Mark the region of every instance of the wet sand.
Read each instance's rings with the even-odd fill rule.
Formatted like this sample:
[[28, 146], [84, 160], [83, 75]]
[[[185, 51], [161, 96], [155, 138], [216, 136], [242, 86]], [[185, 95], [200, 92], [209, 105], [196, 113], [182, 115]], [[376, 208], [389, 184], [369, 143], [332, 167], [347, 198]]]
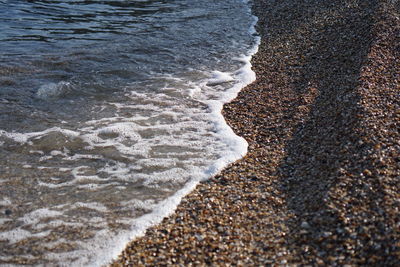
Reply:
[[215, 177], [201, 184], [183, 200], [174, 214], [167, 218], [159, 225], [148, 230], [145, 236], [134, 240], [112, 266], [194, 265], [249, 266], [282, 265], [361, 265], [400, 266], [400, 1], [335, 0], [331, 1], [301, 0], [276, 1], [272, 0], [255, 0], [253, 10], [259, 18], [258, 30], [262, 37], [262, 45], [252, 61], [258, 80], [242, 90], [235, 100], [224, 107], [224, 116], [234, 131], [249, 142], [249, 153], [241, 160], [231, 165]]

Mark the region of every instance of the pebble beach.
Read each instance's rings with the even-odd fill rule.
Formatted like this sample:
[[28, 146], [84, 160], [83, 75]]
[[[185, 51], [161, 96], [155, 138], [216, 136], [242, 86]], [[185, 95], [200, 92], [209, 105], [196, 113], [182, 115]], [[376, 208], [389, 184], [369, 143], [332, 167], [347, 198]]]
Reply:
[[249, 144], [248, 154], [242, 159], [230, 165], [218, 175], [199, 184], [195, 190], [184, 198], [174, 213], [160, 224], [147, 230], [145, 235], [132, 241], [110, 266], [232, 266], [304, 265], [351, 266], [400, 266], [400, 0], [337, 0], [327, 1], [305, 0], [254, 0], [252, 4], [253, 12], [259, 19], [257, 30], [262, 40], [258, 52], [252, 59], [253, 69], [256, 73], [257, 80], [242, 90], [234, 101], [224, 106], [223, 115], [236, 134], [245, 138]]

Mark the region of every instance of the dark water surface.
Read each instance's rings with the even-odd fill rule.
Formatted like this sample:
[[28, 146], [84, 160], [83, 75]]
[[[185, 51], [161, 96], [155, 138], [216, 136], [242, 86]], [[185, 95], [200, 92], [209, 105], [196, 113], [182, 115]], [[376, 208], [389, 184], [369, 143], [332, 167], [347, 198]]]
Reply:
[[221, 104], [232, 98], [238, 90], [254, 78], [248, 61], [259, 41], [250, 30], [254, 22], [247, 3], [239, 0], [97, 1], [22, 1], [0, 0], [0, 264], [25, 262], [35, 264], [96, 265], [109, 261], [131, 237], [136, 235], [173, 209], [180, 197], [200, 180], [210, 176], [228, 163], [240, 158], [246, 152], [246, 143], [228, 128], [220, 114]]

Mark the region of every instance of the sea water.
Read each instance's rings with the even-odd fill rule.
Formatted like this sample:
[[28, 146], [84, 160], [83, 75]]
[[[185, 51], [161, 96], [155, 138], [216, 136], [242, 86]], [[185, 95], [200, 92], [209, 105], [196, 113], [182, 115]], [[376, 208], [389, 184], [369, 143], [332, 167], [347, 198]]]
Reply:
[[249, 60], [260, 42], [254, 31], [255, 18], [251, 14], [248, 1], [239, 0], [89, 0], [0, 0], [0, 265], [22, 263], [48, 265], [81, 266], [106, 264], [120, 253], [128, 241], [142, 234], [144, 230], [172, 212], [183, 196], [192, 190], [198, 182], [215, 174], [228, 164], [240, 158], [246, 153], [247, 143], [227, 126], [221, 114], [222, 104], [234, 98], [240, 89], [255, 79]]

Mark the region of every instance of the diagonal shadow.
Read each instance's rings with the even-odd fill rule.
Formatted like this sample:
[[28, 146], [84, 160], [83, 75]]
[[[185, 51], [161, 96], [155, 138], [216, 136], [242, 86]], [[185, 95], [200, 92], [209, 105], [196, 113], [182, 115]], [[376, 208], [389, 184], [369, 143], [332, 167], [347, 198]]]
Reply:
[[[365, 14], [360, 10], [351, 8], [338, 11], [335, 21], [325, 24], [314, 30], [309, 39], [309, 51], [305, 51], [306, 57], [305, 62], [302, 66], [294, 87], [295, 93], [308, 97], [303, 106], [309, 108], [308, 118], [296, 126], [292, 139], [286, 147], [287, 156], [281, 166], [281, 175], [287, 179], [286, 189], [289, 194], [301, 193], [305, 195], [306, 201], [290, 201], [290, 206], [295, 210], [301, 211], [304, 209], [319, 210], [323, 199], [337, 178], [339, 169], [344, 167], [343, 159], [354, 161], [354, 156], [363, 153], [356, 153], [361, 147], [356, 144], [361, 138], [360, 133], [355, 129], [359, 127], [358, 114], [363, 111], [357, 104], [361, 100], [356, 91], [360, 70], [370, 48], [371, 30], [373, 23], [373, 15], [371, 11], [368, 16], [360, 17]], [[292, 113], [299, 112], [295, 108]]]

